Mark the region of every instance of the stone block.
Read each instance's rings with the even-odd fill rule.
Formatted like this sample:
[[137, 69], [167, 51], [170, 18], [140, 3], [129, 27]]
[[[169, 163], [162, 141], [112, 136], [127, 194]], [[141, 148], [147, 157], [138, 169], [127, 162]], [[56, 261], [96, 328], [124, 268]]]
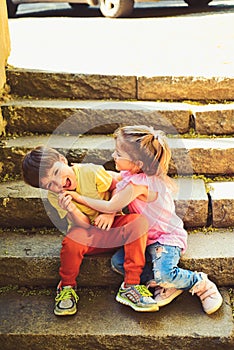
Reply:
[[183, 221], [186, 228], [197, 227], [202, 227], [207, 225], [208, 215], [208, 198], [205, 187], [204, 181], [200, 179], [185, 178], [181, 178], [176, 180], [178, 188], [178, 192], [174, 194], [175, 203], [176, 211], [178, 215]]
[[90, 75], [74, 73], [58, 73], [41, 71], [24, 69], [10, 68], [6, 71], [7, 75], [8, 83], [11, 87], [11, 93], [20, 96], [27, 96], [49, 98], [88, 99], [136, 99], [136, 77], [132, 76], [100, 75], [90, 74]]
[[185, 100], [201, 100], [199, 101], [214, 100], [220, 101], [223, 100], [234, 100], [234, 79], [226, 77], [217, 77], [207, 78], [203, 77], [181, 76], [177, 77], [169, 76], [165, 76], [145, 77], [143, 76], [138, 78], [138, 100], [174, 100], [178, 101]]
[[211, 189], [210, 193], [212, 205], [212, 209], [213, 225], [215, 227], [234, 227], [234, 182], [214, 182], [210, 184]]
[[234, 143], [233, 138], [205, 138], [177, 139], [169, 139], [169, 144], [172, 150], [172, 161], [170, 165], [169, 172], [173, 174], [176, 173], [181, 174], [190, 174], [195, 173], [195, 174], [218, 175], [227, 175], [231, 176], [234, 172]]
[[234, 103], [228, 104], [212, 104], [204, 106], [194, 107], [193, 108], [195, 119], [195, 129], [197, 133], [205, 135], [234, 135]]

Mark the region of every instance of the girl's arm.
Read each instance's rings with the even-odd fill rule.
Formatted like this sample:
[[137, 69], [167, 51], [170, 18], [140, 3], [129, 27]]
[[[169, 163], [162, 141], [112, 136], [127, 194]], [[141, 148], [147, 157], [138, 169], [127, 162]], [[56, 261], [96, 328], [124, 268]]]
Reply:
[[68, 219], [74, 224], [81, 227], [86, 228], [90, 227], [90, 222], [89, 218], [78, 209], [74, 203], [72, 203], [72, 196], [70, 195], [65, 195], [64, 193], [60, 193], [62, 194], [59, 194], [58, 202], [60, 207], [68, 212], [67, 215]]
[[109, 191], [113, 191], [116, 187], [116, 184], [121, 180], [121, 176], [120, 173], [119, 173], [112, 171], [107, 171], [112, 177], [112, 181], [111, 185], [109, 189]]
[[64, 192], [68, 195], [72, 195], [73, 199], [78, 202], [82, 204], [86, 205], [100, 212], [108, 213], [112, 213], [120, 210], [125, 207], [130, 203], [136, 198], [142, 195], [147, 198], [148, 194], [148, 189], [146, 186], [136, 185], [130, 183], [122, 190], [114, 194], [110, 200], [108, 201], [94, 199], [84, 196], [79, 195], [77, 192], [72, 192], [70, 191]]

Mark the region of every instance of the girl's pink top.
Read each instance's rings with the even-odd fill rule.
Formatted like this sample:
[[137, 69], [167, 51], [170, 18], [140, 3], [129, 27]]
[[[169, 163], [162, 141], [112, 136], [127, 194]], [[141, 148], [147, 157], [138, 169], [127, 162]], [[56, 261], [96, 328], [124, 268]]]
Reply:
[[130, 212], [143, 214], [148, 219], [149, 227], [147, 245], [157, 242], [172, 246], [177, 246], [181, 248], [184, 253], [187, 247], [187, 233], [183, 226], [183, 221], [176, 215], [174, 201], [171, 192], [163, 179], [157, 176], [148, 176], [144, 173], [132, 174], [128, 171], [121, 171], [122, 180], [117, 185], [117, 191], [121, 190], [130, 183], [137, 185], [143, 185], [148, 187], [149, 191], [157, 192], [158, 194], [157, 199], [151, 202], [147, 202], [137, 199], [133, 200], [128, 206]]

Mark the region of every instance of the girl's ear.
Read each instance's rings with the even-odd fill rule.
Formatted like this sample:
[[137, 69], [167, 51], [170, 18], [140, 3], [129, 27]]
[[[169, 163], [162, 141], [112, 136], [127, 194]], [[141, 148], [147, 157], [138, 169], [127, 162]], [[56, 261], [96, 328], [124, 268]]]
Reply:
[[135, 164], [140, 168], [138, 169], [142, 169], [143, 165], [143, 162], [141, 161], [136, 161]]
[[68, 160], [61, 154], [59, 156], [59, 161], [63, 162], [64, 164], [68, 164]]

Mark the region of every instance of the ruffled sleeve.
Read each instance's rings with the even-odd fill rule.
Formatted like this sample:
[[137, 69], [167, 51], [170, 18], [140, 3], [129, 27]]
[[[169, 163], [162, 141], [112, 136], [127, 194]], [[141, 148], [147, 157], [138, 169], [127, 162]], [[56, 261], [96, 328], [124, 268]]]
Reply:
[[123, 189], [130, 183], [137, 185], [144, 185], [148, 186], [147, 176], [144, 173], [132, 174], [128, 171], [121, 171], [121, 176], [122, 180], [121, 181], [117, 183], [116, 188], [117, 192], [122, 190]]

